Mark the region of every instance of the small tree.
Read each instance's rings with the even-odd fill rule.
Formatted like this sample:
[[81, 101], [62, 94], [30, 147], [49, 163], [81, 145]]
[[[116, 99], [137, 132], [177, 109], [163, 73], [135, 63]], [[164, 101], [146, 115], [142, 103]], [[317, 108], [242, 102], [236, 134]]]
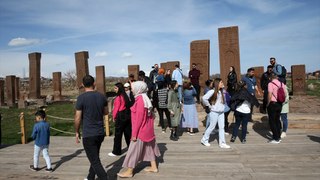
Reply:
[[64, 78], [65, 86], [73, 89], [76, 87], [76, 82], [77, 78], [76, 74], [76, 70], [72, 69], [74, 70], [68, 70], [68, 71], [64, 73], [64, 77], [62, 78]]

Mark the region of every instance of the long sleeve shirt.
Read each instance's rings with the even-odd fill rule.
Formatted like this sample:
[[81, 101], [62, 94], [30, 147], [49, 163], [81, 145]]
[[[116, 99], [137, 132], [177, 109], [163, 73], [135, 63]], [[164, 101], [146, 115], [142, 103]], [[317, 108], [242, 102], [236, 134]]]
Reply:
[[173, 71], [172, 76], [172, 80], [176, 80], [178, 84], [179, 85], [183, 85], [183, 76], [182, 71], [178, 68], [177, 68]]
[[189, 76], [190, 80], [193, 85], [199, 85], [199, 83], [200, 71], [197, 69], [191, 69], [193, 70], [189, 71]]
[[132, 134], [131, 138], [137, 138], [144, 142], [149, 142], [155, 139], [154, 126], [154, 118], [152, 114], [148, 115], [148, 109], [144, 107], [144, 103], [143, 98], [142, 96], [137, 96], [134, 105], [130, 108], [131, 110], [131, 114]]
[[204, 95], [202, 99], [203, 103], [205, 106], [209, 106], [212, 112], [224, 112], [224, 110], [225, 106], [224, 106], [222, 98], [224, 98], [222, 93], [219, 91], [217, 95], [217, 99], [215, 103], [211, 105], [209, 101], [210, 98], [214, 95], [214, 91], [216, 90], [212, 89], [210, 90]]
[[42, 146], [49, 145], [50, 141], [50, 124], [43, 120], [38, 122], [34, 125], [33, 130], [31, 137], [35, 140], [35, 145], [40, 146]]
[[126, 106], [125, 106], [126, 104], [123, 96], [121, 95], [120, 95], [116, 97], [114, 101], [114, 107], [112, 113], [114, 121], [116, 118], [117, 113], [120, 111], [121, 111], [125, 110]]

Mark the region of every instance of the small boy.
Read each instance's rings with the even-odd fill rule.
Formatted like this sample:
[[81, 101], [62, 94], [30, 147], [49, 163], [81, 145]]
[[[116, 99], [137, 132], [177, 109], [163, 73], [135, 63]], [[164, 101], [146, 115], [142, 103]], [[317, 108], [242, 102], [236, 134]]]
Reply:
[[34, 151], [33, 165], [30, 165], [30, 169], [33, 171], [38, 171], [40, 170], [39, 165], [39, 160], [40, 152], [42, 149], [42, 153], [47, 165], [46, 171], [48, 172], [52, 172], [53, 170], [51, 166], [51, 161], [50, 159], [48, 150], [50, 138], [50, 128], [49, 124], [45, 120], [46, 114], [44, 110], [38, 110], [35, 114], [35, 120], [36, 122], [33, 128], [33, 131], [31, 137], [35, 140]]

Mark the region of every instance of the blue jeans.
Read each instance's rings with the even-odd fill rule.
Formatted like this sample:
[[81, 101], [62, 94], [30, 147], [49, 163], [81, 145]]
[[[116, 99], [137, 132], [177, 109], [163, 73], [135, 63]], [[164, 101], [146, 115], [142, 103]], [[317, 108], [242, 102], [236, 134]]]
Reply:
[[287, 113], [281, 113], [280, 116], [283, 123], [282, 131], [285, 132], [287, 131], [288, 127], [288, 122]]
[[225, 143], [225, 139], [224, 122], [225, 121], [224, 116], [224, 112], [219, 113], [215, 112], [210, 112], [208, 115], [210, 120], [209, 125], [209, 126], [205, 131], [204, 135], [201, 140], [203, 142], [204, 142], [208, 143], [210, 136], [211, 133], [214, 129], [217, 123], [218, 123], [219, 127], [219, 145]]
[[83, 145], [88, 158], [90, 163], [90, 167], [88, 176], [87, 177], [88, 180], [93, 180], [95, 179], [95, 175], [97, 175], [100, 180], [106, 180], [108, 179], [107, 174], [104, 168], [101, 163], [99, 155], [100, 151], [101, 143], [102, 143], [104, 139], [104, 135], [100, 136], [96, 136], [83, 138]]
[[179, 85], [178, 88], [178, 97], [180, 102], [182, 102], [182, 85]]
[[237, 137], [238, 133], [238, 131], [241, 123], [242, 129], [242, 140], [245, 139], [246, 139], [247, 129], [247, 125], [250, 118], [251, 113], [242, 113], [237, 111], [236, 110], [234, 114], [235, 116], [236, 121], [235, 124], [235, 128], [234, 126], [232, 135], [233, 137]]
[[48, 145], [40, 146], [34, 145], [34, 159], [33, 157], [34, 162], [33, 164], [35, 168], [39, 168], [39, 161], [40, 151], [42, 150], [43, 157], [45, 160], [47, 167], [47, 169], [50, 169], [51, 167], [51, 160], [49, 156], [48, 147]]

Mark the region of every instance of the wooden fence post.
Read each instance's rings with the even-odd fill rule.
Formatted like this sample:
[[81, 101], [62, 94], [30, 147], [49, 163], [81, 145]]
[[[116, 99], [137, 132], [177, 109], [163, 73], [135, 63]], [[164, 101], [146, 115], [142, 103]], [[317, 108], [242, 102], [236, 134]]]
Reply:
[[104, 120], [105, 122], [104, 121], [105, 126], [105, 130], [106, 136], [110, 136], [110, 132], [109, 121], [109, 114], [104, 116]]
[[22, 111], [20, 114], [20, 120], [21, 134], [21, 142], [22, 144], [26, 144], [26, 136], [25, 123], [24, 114]]

